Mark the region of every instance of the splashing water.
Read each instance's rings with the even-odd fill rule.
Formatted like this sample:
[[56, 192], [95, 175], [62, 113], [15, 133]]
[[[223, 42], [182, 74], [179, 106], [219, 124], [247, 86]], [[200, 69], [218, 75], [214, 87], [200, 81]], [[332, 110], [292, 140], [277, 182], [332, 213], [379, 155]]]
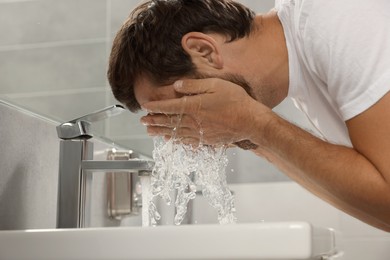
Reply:
[[150, 226], [149, 212], [150, 198], [149, 200], [150, 191], [149, 193], [150, 185], [150, 178], [147, 176], [140, 176], [140, 180], [142, 187], [142, 225], [143, 227], [148, 226]]
[[208, 200], [209, 204], [217, 210], [219, 223], [224, 224], [235, 223], [236, 219], [234, 215], [235, 210], [234, 205], [234, 198], [227, 186], [225, 170], [228, 162], [225, 147], [217, 148], [200, 144], [196, 149], [190, 145], [186, 145], [172, 139], [165, 141], [159, 136], [154, 139], [154, 146], [153, 157], [155, 164], [151, 178], [151, 185], [150, 189], [148, 206], [149, 218], [147, 222], [154, 226], [161, 217], [157, 210], [155, 203], [155, 198], [162, 198], [169, 206], [172, 202], [171, 195], [172, 191], [176, 191], [175, 205], [176, 211], [174, 222], [177, 226], [181, 223], [187, 211], [187, 206], [188, 202], [196, 197], [197, 187], [201, 188], [203, 196]]

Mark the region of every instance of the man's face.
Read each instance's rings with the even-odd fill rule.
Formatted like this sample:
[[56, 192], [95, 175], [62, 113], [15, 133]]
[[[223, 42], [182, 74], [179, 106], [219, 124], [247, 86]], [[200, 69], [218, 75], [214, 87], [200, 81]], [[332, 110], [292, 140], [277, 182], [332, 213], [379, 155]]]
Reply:
[[[182, 96], [174, 90], [173, 85], [158, 86], [150, 80], [145, 76], [141, 76], [135, 81], [134, 91], [137, 102], [142, 106], [145, 103], [152, 101], [164, 100], [169, 99], [178, 98]], [[236, 84], [242, 87], [252, 98], [256, 99], [249, 84], [241, 75], [233, 74], [226, 74], [218, 77]], [[217, 78], [217, 76], [207, 75], [196, 75], [195, 78]]]
[[145, 76], [140, 76], [135, 82], [134, 86], [134, 90], [135, 98], [142, 108], [142, 105], [149, 102], [169, 99], [176, 98], [180, 97], [176, 91], [174, 90], [173, 85], [159, 86], [154, 83]]
[[[174, 90], [173, 85], [157, 86], [145, 77], [140, 77], [136, 82], [134, 88], [135, 96], [138, 102], [141, 106], [146, 103], [152, 101], [156, 101], [177, 98], [183, 96]], [[221, 78], [236, 84], [244, 88], [245, 91], [253, 98], [254, 98], [251, 88], [244, 78], [238, 75], [225, 75]], [[245, 150], [254, 149], [259, 147], [248, 140], [243, 140], [234, 144]], [[199, 74], [197, 78], [209, 78], [211, 77], [199, 76]]]

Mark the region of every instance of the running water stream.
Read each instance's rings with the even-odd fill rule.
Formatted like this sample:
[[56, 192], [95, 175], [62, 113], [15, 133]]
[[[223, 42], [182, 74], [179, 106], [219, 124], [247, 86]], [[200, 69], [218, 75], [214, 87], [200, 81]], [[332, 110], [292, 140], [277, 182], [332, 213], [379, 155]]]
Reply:
[[[151, 177], [147, 181], [144, 177], [142, 181], [143, 211], [143, 226], [156, 225], [161, 217], [157, 209], [156, 204], [156, 199], [162, 199], [169, 205], [174, 201], [176, 209], [176, 213], [174, 221], [175, 225], [180, 225], [187, 211], [187, 205], [190, 200], [195, 199], [196, 195], [197, 189], [201, 189], [203, 195], [208, 201], [210, 205], [216, 209], [219, 223], [224, 224], [235, 223], [236, 219], [234, 215], [235, 210], [234, 205], [234, 198], [227, 185], [225, 171], [228, 161], [225, 147], [216, 148], [211, 146], [201, 145], [195, 148], [190, 145], [186, 145], [172, 139], [165, 141], [159, 136], [154, 139], [154, 146], [153, 157], [155, 164]], [[176, 198], [171, 198], [172, 194], [176, 194]]]

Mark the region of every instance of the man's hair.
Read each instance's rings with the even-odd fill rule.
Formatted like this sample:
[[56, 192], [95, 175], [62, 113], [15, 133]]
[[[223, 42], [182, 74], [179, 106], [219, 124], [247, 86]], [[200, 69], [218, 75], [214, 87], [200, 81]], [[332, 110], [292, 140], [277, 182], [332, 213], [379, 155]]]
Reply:
[[130, 110], [134, 112], [140, 109], [140, 106], [135, 98], [134, 91], [134, 82], [140, 75], [144, 75], [156, 85], [167, 85], [184, 76], [194, 76], [196, 72], [190, 57], [181, 46], [181, 40], [184, 35], [189, 32], [218, 33], [226, 35], [230, 41], [248, 36], [251, 32], [252, 22], [255, 16], [254, 12], [242, 5], [231, 0], [152, 0], [144, 3], [135, 8], [118, 32], [114, 40], [109, 61], [109, 66], [107, 76], [115, 98], [126, 106]]

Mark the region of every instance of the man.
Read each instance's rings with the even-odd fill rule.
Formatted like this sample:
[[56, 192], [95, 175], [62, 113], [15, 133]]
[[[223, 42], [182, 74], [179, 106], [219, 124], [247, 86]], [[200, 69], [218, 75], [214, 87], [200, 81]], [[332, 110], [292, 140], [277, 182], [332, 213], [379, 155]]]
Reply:
[[[383, 0], [345, 1], [331, 0], [283, 0], [276, 9], [264, 15], [257, 15], [238, 3], [228, 0], [156, 0], [145, 3], [136, 9], [117, 34], [111, 54], [108, 76], [115, 97], [133, 111], [142, 108], [150, 113], [141, 120], [147, 126], [149, 135], [171, 136], [174, 127], [177, 135], [185, 142], [196, 143], [200, 140], [208, 145], [224, 145], [235, 144], [269, 160], [291, 178], [318, 196], [353, 216], [377, 228], [390, 232], [390, 93], [390, 14], [390, 2]], [[319, 131], [316, 136], [299, 128], [280, 117], [270, 110], [289, 96]]]

